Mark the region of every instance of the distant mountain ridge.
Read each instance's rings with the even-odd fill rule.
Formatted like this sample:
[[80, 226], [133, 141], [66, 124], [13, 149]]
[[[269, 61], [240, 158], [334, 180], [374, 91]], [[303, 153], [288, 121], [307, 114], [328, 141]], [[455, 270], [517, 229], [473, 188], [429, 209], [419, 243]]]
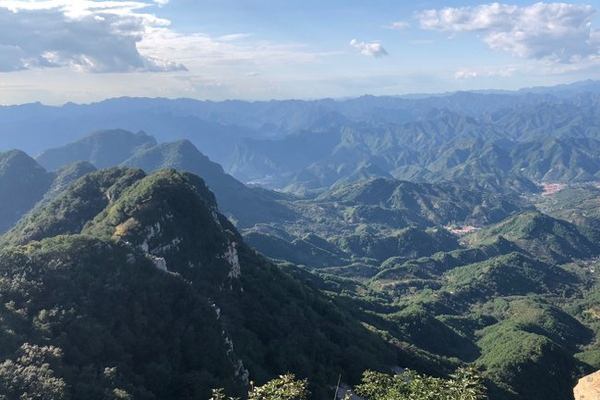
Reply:
[[87, 136], [60, 148], [45, 150], [35, 158], [43, 167], [49, 170], [54, 170], [66, 164], [75, 162], [86, 161], [101, 169], [117, 165], [140, 150], [151, 147], [156, 146], [157, 143], [155, 139], [143, 132], [139, 132], [135, 134], [121, 129], [95, 132], [88, 135]]
[[355, 99], [338, 100], [328, 99], [309, 101], [294, 100], [261, 102], [228, 101], [218, 102], [183, 99], [116, 98], [85, 105], [68, 103], [61, 107], [45, 106], [39, 103], [0, 107], [0, 118], [3, 122], [0, 132], [0, 150], [19, 148], [31, 154], [36, 154], [46, 149], [64, 145], [79, 138], [84, 133], [119, 127], [133, 132], [148, 131], [160, 141], [190, 139], [210, 157], [224, 165], [232, 143], [247, 138], [257, 139], [283, 136], [304, 129], [312, 129], [316, 126], [324, 126], [335, 113], [347, 121], [375, 123], [387, 122], [402, 123], [425, 119], [432, 110], [447, 110], [472, 117], [509, 109], [519, 109], [532, 105], [547, 103], [560, 103], [580, 93], [597, 93], [593, 81], [553, 88], [546, 93], [534, 89], [517, 92], [497, 93], [457, 92], [437, 95], [388, 97], [363, 96]]
[[[596, 94], [586, 101], [577, 96], [568, 100], [527, 105], [520, 108], [499, 110], [487, 116], [475, 118], [448, 110], [432, 111], [423, 119], [398, 124], [393, 122], [373, 123], [359, 122], [327, 127], [326, 131], [316, 129], [277, 139], [247, 140], [238, 144], [227, 168], [245, 180], [258, 180], [269, 187], [300, 192], [304, 190], [323, 190], [353, 174], [360, 164], [368, 163], [397, 178], [433, 182], [444, 180], [478, 180], [489, 187], [507, 190], [536, 192], [535, 184], [543, 181], [558, 182], [577, 182], [598, 180], [598, 166], [600, 159], [594, 150], [600, 137], [600, 116], [597, 110], [598, 99]], [[286, 147], [301, 148], [318, 145], [319, 152], [293, 152]], [[284, 162], [286, 152], [290, 155], [292, 162]]]
[[66, 146], [45, 151], [37, 157], [40, 163], [56, 168], [63, 162], [82, 161], [98, 164], [103, 168], [118, 166], [136, 167], [151, 172], [161, 169], [170, 168], [191, 172], [205, 179], [211, 189], [215, 192], [222, 210], [233, 218], [240, 227], [251, 226], [257, 222], [292, 217], [291, 211], [282, 206], [260, 191], [250, 188], [224, 172], [223, 168], [203, 154], [188, 140], [163, 143], [158, 144], [153, 137], [142, 132], [134, 133], [123, 130], [109, 130], [93, 133]]
[[[428, 96], [382, 97], [370, 96], [341, 100], [326, 99], [306, 101], [296, 100], [260, 102], [229, 101], [217, 102], [180, 99], [117, 98], [86, 105], [67, 104], [61, 107], [48, 107], [40, 104], [0, 107], [0, 149], [19, 148], [32, 154], [45, 153], [39, 156], [39, 162], [51, 169], [58, 167], [46, 149], [60, 147], [76, 141], [80, 151], [90, 153], [97, 144], [89, 137], [86, 144], [77, 140], [85, 133], [119, 128], [132, 132], [147, 132], [159, 142], [189, 140], [212, 160], [224, 166], [225, 171], [242, 181], [300, 194], [319, 193], [334, 185], [354, 182], [365, 177], [392, 176], [398, 179], [438, 182], [443, 180], [480, 181], [484, 187], [534, 193], [540, 180], [567, 182], [593, 181], [599, 178], [600, 157], [585, 147], [600, 139], [600, 123], [598, 83], [589, 81], [555, 88], [540, 88], [511, 92], [459, 92]], [[140, 139], [140, 143], [126, 143], [105, 160], [94, 160], [98, 167], [106, 167], [131, 156], [137, 146], [153, 146]], [[523, 152], [530, 148], [535, 152], [523, 166]], [[547, 160], [560, 161], [560, 167], [551, 171]], [[89, 153], [85, 158], [89, 161], [95, 157]], [[468, 148], [469, 157], [462, 156]]]

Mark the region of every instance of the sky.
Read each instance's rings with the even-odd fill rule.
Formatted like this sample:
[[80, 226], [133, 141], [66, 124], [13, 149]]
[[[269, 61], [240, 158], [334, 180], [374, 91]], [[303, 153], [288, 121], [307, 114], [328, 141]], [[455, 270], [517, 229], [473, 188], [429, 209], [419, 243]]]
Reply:
[[365, 95], [394, 95], [488, 89], [514, 90], [525, 87], [553, 85], [600, 78], [600, 0], [574, 3], [395, 0], [141, 0], [134, 1], [47, 0], [0, 0], [0, 105], [40, 102], [45, 104], [88, 103], [120, 96], [186, 98], [218, 101], [228, 99], [250, 100], [344, 98]]

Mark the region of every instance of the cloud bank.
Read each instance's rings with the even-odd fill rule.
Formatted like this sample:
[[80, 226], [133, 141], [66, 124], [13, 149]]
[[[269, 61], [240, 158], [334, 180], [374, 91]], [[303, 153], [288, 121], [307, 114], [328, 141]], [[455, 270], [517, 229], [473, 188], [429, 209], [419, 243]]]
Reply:
[[388, 55], [387, 51], [383, 48], [382, 44], [378, 42], [366, 42], [362, 41], [360, 42], [355, 39], [353, 39], [350, 43], [351, 46], [359, 50], [362, 54], [366, 56], [377, 57], [382, 57]]
[[526, 7], [496, 3], [471, 7], [435, 9], [425, 11], [416, 15], [423, 29], [445, 32], [479, 32], [483, 40], [490, 48], [505, 51], [525, 59], [534, 59], [562, 63], [575, 63], [580, 61], [598, 58], [600, 50], [600, 31], [591, 28], [596, 12], [591, 6], [560, 3], [539, 3]]
[[[0, 72], [55, 67], [70, 67], [76, 70], [90, 72], [129, 72], [133, 71], [152, 72], [186, 70], [183, 65], [167, 60], [158, 59], [142, 55], [139, 51], [137, 45], [146, 35], [154, 30], [161, 29], [169, 25], [168, 21], [140, 11], [149, 4], [140, 2], [128, 1], [121, 2], [107, 1], [77, 1], [50, 0], [37, 2], [15, 1], [0, 1]], [[167, 1], [157, 1], [164, 6]]]

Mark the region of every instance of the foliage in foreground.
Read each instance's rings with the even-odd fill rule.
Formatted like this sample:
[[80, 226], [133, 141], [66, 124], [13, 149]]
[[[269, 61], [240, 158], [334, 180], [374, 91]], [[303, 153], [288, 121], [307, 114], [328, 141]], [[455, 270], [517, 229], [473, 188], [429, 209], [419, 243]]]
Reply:
[[[251, 381], [251, 387], [248, 393], [248, 400], [304, 400], [308, 397], [309, 393], [307, 389], [308, 384], [307, 380], [297, 380], [294, 374], [286, 374], [272, 380], [261, 386], [254, 386]], [[213, 395], [210, 400], [239, 400], [238, 398], [226, 397], [223, 389], [213, 389]]]
[[401, 400], [405, 399], [416, 400], [475, 400], [486, 399], [485, 389], [481, 378], [473, 368], [460, 368], [447, 379], [421, 375], [408, 369], [401, 375], [391, 375], [370, 371], [365, 372], [361, 385], [354, 388], [357, 394], [369, 400]]
[[[392, 375], [371, 371], [366, 371], [363, 376], [362, 383], [355, 388], [355, 393], [367, 400], [487, 400], [486, 391], [481, 378], [474, 369], [470, 368], [460, 368], [447, 379], [421, 375], [414, 371], [406, 370], [402, 375]], [[293, 374], [285, 374], [259, 387], [252, 386], [248, 394], [248, 400], [306, 400], [309, 394], [307, 388], [308, 384], [306, 380], [297, 380]], [[223, 389], [214, 389], [211, 400], [238, 400], [225, 395]], [[347, 395], [345, 399], [351, 399], [351, 395]]]

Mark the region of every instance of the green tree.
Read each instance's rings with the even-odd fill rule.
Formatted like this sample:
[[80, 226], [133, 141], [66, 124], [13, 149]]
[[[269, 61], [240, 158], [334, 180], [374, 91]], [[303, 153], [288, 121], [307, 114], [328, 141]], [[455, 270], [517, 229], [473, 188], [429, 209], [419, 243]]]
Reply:
[[469, 367], [465, 368], [459, 368], [454, 374], [450, 375], [450, 380], [446, 382], [448, 388], [451, 396], [450, 399], [471, 400], [477, 400], [486, 398], [485, 388], [482, 382], [482, 378], [473, 367]]
[[252, 387], [248, 395], [248, 400], [304, 400], [308, 397], [307, 380], [297, 380], [293, 374], [286, 374], [268, 382], [264, 385], [259, 387], [252, 386]]
[[[309, 393], [307, 389], [307, 380], [297, 380], [293, 374], [285, 374], [276, 379], [271, 380], [262, 386], [255, 386], [251, 381], [251, 387], [248, 393], [248, 400], [306, 400]], [[239, 399], [226, 396], [223, 389], [213, 389], [212, 396], [209, 400], [239, 400]]]
[[[390, 375], [367, 370], [363, 376], [362, 383], [355, 388], [355, 393], [369, 400], [483, 400], [487, 398], [482, 380], [475, 369], [471, 367], [459, 369], [447, 379], [437, 378], [419, 374], [415, 371], [407, 370], [402, 375]], [[248, 400], [304, 400], [308, 397], [307, 380], [297, 380], [293, 374], [285, 374], [258, 387], [252, 386], [248, 394]], [[240, 400], [226, 396], [223, 389], [215, 389], [210, 400]], [[350, 398], [349, 394], [346, 398]]]
[[65, 381], [57, 376], [51, 366], [55, 364], [59, 364], [62, 357], [62, 350], [53, 346], [41, 346], [26, 343], [21, 346], [18, 352], [17, 361], [7, 360], [0, 364], [0, 399], [5, 400], [65, 400], [69, 398]]
[[438, 378], [421, 375], [413, 371], [407, 370], [403, 375], [391, 375], [370, 371], [365, 372], [361, 384], [354, 389], [357, 394], [369, 400], [479, 400], [486, 399], [485, 389], [479, 376], [473, 368], [461, 368], [448, 379]]

